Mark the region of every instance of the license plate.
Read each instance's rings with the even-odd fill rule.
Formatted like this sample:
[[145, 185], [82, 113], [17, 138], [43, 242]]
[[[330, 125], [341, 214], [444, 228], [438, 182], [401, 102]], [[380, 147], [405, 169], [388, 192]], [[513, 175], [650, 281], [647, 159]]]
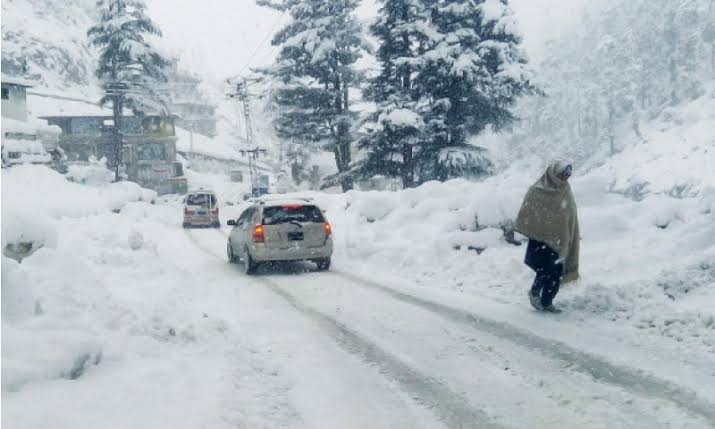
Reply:
[[195, 213], [198, 215], [206, 215], [207, 213], [206, 211], [200, 210]]
[[301, 241], [304, 239], [304, 235], [303, 232], [289, 232], [288, 235], [288, 239], [291, 241]]

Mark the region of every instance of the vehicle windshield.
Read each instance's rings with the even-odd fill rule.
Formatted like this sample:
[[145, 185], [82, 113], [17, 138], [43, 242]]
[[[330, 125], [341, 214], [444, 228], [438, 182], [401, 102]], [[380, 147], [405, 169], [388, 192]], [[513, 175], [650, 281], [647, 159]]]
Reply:
[[216, 204], [216, 199], [215, 195], [211, 194], [189, 194], [187, 197], [186, 204], [192, 206], [214, 207]]
[[263, 215], [263, 225], [274, 225], [294, 222], [307, 223], [323, 223], [324, 219], [319, 208], [311, 205], [285, 205], [264, 208]]

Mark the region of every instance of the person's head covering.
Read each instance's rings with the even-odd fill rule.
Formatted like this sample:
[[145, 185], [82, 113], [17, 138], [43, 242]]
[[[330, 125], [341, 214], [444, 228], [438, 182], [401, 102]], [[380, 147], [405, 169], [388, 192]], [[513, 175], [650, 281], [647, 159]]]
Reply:
[[516, 221], [515, 230], [528, 237], [545, 243], [553, 250], [559, 254], [560, 261], [564, 263], [563, 281], [568, 282], [578, 278], [579, 241], [579, 229], [576, 203], [567, 179], [572, 169], [571, 165], [562, 161], [556, 161], [551, 163], [539, 180], [530, 188], [525, 197]]
[[538, 186], [546, 190], [558, 191], [568, 185], [567, 179], [571, 176], [572, 170], [572, 165], [562, 160], [558, 160], [551, 163], [547, 168], [544, 174], [536, 184]]

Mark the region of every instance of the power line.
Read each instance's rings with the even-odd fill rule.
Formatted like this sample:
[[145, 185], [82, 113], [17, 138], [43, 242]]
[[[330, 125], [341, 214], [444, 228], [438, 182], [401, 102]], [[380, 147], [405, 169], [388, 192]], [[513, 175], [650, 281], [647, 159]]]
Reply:
[[263, 45], [274, 32], [284, 15], [281, 12], [274, 21], [272, 26], [270, 30], [263, 38], [256, 47], [250, 56], [246, 64], [241, 68], [237, 74], [239, 77], [247, 67], [249, 67], [255, 56]]

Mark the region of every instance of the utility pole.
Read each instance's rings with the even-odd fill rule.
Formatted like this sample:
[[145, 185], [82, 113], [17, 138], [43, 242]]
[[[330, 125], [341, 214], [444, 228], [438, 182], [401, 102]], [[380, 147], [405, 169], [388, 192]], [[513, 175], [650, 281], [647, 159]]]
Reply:
[[[227, 97], [235, 100], [240, 103], [241, 113], [244, 119], [246, 139], [250, 146], [253, 142], [253, 126], [250, 108], [250, 103], [254, 96], [249, 91], [248, 84], [258, 80], [241, 79], [237, 80], [235, 84], [235, 90], [227, 94]], [[228, 78], [227, 82], [230, 86], [232, 81]]]
[[[242, 156], [247, 157], [249, 162], [249, 171], [253, 196], [258, 196], [267, 191], [267, 183], [258, 183], [258, 172], [256, 162], [260, 155], [267, 155], [267, 150], [256, 146], [252, 148], [254, 139], [252, 117], [251, 119], [250, 102], [254, 96], [248, 91], [249, 79], [238, 79], [235, 85], [235, 91], [227, 94], [228, 97], [241, 103], [241, 113], [243, 114], [245, 127], [246, 139], [250, 149], [243, 149], [239, 150]], [[227, 83], [231, 84], [230, 78]]]
[[258, 186], [261, 185], [265, 185], [267, 188], [267, 184], [260, 183], [262, 184], [257, 183], [258, 176], [258, 172], [256, 162], [260, 155], [267, 155], [267, 150], [256, 147], [255, 148], [249, 149], [240, 150], [241, 155], [248, 158], [249, 164], [249, 169], [251, 184], [252, 192], [252, 196], [261, 196], [255, 194], [261, 194], [268, 191], [267, 189], [263, 190], [264, 186]]

